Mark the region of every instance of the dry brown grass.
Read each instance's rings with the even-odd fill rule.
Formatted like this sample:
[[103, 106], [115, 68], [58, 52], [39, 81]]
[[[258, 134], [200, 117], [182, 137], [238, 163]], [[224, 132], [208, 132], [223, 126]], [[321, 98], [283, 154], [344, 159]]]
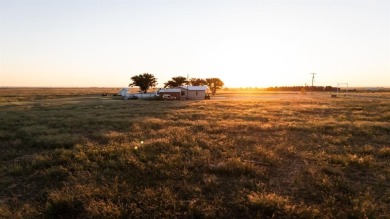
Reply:
[[272, 98], [225, 99], [206, 101], [125, 101], [92, 95], [73, 97], [0, 103], [0, 187], [5, 189], [0, 190], [0, 217], [126, 218], [131, 217], [172, 218], [219, 217], [246, 218], [386, 218], [390, 213], [390, 166], [389, 162], [390, 122], [390, 98], [331, 98], [327, 95], [285, 96], [277, 95]]
[[54, 99], [68, 97], [91, 96], [101, 95], [105, 93], [112, 95], [118, 93], [119, 88], [35, 88], [24, 87], [20, 88], [0, 88], [0, 103], [3, 102], [28, 101], [33, 100]]

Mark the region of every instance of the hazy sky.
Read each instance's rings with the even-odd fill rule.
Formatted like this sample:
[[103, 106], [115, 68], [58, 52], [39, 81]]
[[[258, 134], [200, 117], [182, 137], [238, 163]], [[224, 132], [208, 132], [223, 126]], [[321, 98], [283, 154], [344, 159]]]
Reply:
[[351, 86], [390, 86], [390, 0], [259, 0], [255, 1], [237, 0], [141, 0], [137, 1], [113, 0], [0, 0], [0, 86], [83, 86], [124, 87], [129, 84], [131, 76], [146, 72], [154, 74], [158, 79], [160, 87], [173, 76], [208, 77], [220, 77], [228, 87], [255, 87], [311, 84], [311, 72], [317, 73], [314, 85], [328, 85], [335, 86], [339, 83], [346, 82]]

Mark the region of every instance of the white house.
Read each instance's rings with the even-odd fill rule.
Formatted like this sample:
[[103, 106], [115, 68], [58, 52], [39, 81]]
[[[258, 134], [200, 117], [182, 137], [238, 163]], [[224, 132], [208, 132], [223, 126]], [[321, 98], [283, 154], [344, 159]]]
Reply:
[[187, 99], [191, 100], [196, 99], [205, 99], [206, 96], [207, 86], [181, 86], [177, 88], [180, 88], [181, 90], [181, 98], [183, 99]]

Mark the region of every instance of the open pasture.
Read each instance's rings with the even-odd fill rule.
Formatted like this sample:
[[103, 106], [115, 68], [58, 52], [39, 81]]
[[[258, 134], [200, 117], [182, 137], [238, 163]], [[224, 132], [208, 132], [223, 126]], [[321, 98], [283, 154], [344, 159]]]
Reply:
[[40, 100], [49, 99], [55, 99], [69, 97], [91, 96], [102, 95], [103, 93], [112, 94], [110, 95], [118, 93], [119, 88], [92, 88], [94, 87], [88, 88], [30, 88], [0, 88], [0, 102], [15, 102]]
[[215, 99], [210, 101], [167, 101], [119, 100], [94, 94], [86, 96], [82, 94], [64, 98], [31, 98], [0, 101], [0, 217], [18, 218], [97, 218], [199, 218], [389, 218], [390, 211], [390, 97], [383, 94], [380, 98], [331, 98], [327, 95], [276, 95], [272, 98]]

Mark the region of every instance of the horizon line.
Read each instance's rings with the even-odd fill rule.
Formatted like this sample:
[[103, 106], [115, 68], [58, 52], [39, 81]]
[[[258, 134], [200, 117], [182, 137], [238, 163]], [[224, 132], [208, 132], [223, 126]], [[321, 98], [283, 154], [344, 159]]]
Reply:
[[[77, 88], [81, 89], [86, 88], [133, 88], [131, 87], [120, 87], [106, 86], [108, 87], [102, 86], [0, 86], [0, 89], [9, 88], [44, 88], [59, 89], [64, 88], [62, 89], [69, 88]], [[247, 87], [242, 87], [227, 86], [220, 89], [262, 89], [278, 87], [305, 87], [301, 85], [281, 85], [283, 86], [278, 86], [258, 87], [249, 86]], [[390, 89], [390, 86], [351, 86], [347, 88], [379, 88]], [[325, 85], [325, 86], [321, 85], [313, 86], [314, 87], [327, 87], [327, 86], [332, 87], [336, 87], [338, 86], [333, 86]], [[139, 86], [134, 86], [135, 89]], [[308, 87], [313, 87], [311, 86], [305, 86]], [[161, 88], [159, 87], [153, 87], [156, 88]]]

